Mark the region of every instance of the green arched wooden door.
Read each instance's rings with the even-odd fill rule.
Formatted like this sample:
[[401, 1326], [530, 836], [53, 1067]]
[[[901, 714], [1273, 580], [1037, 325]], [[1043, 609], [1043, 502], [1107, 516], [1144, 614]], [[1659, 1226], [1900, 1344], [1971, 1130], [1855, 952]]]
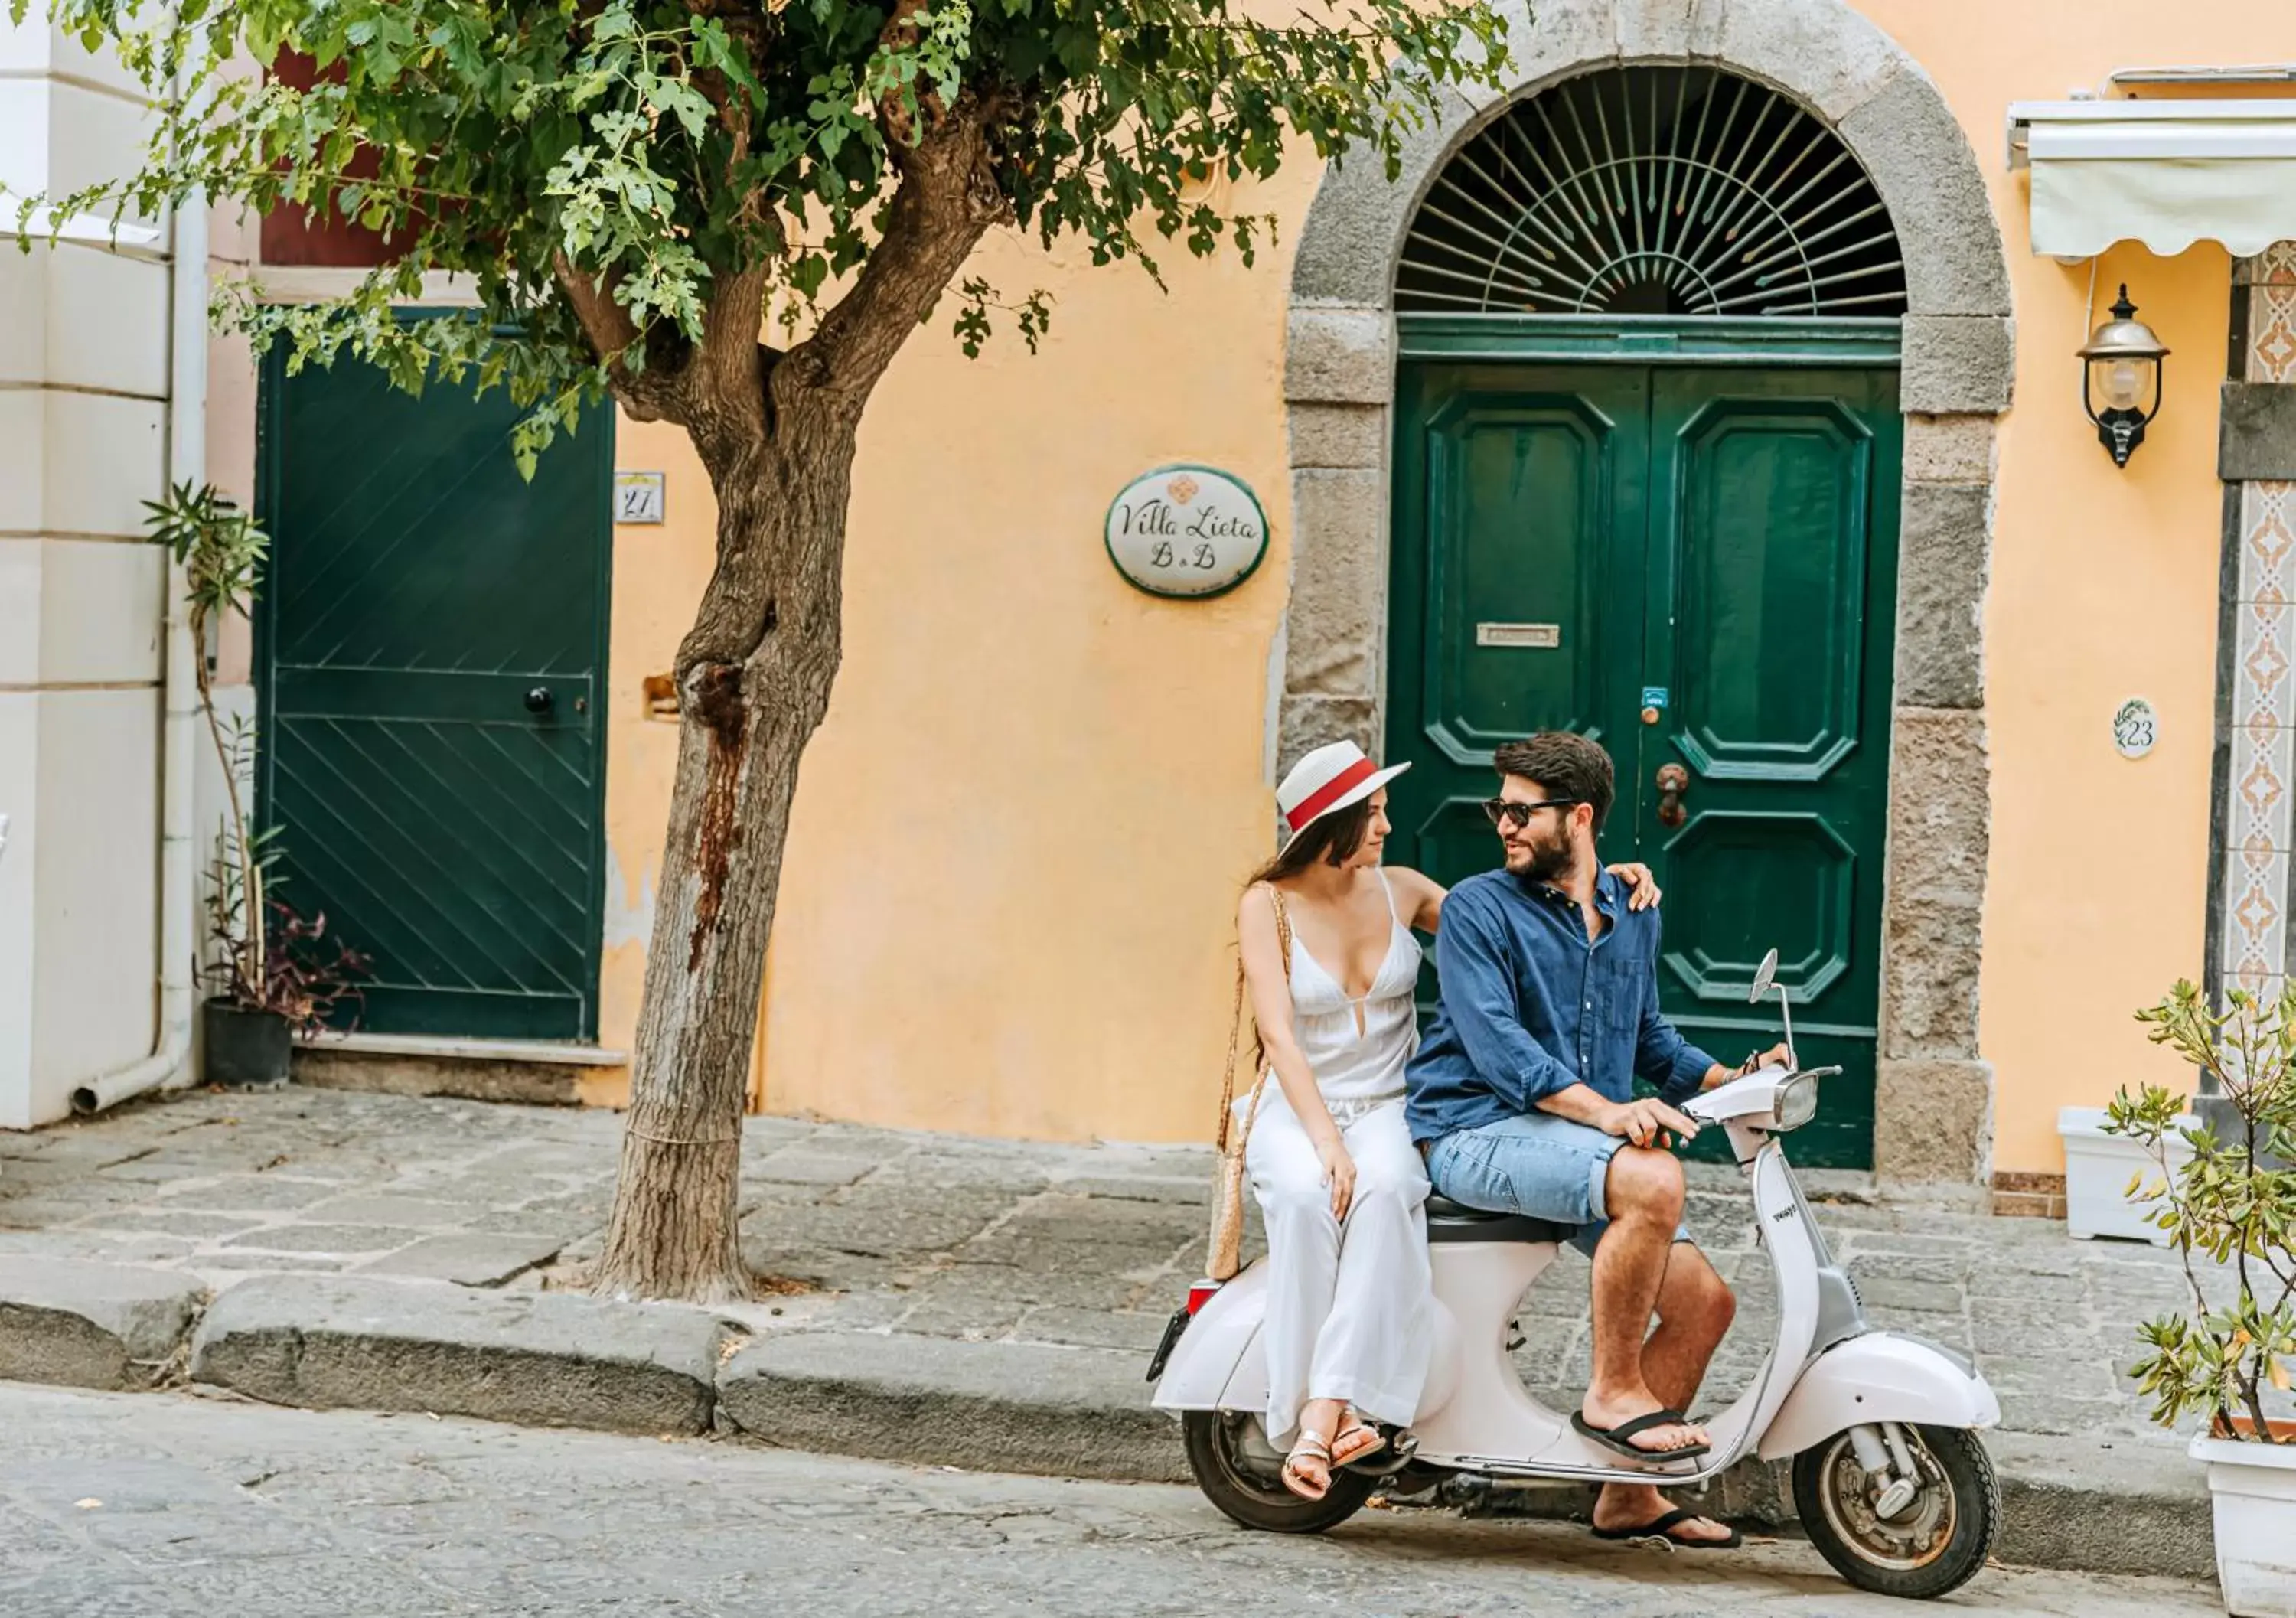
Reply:
[[[1845, 1067], [1794, 1153], [1805, 1163], [1860, 1167], [1871, 1164], [1901, 431], [1894, 365], [1831, 363], [1658, 363], [1618, 356], [1598, 363], [1406, 360], [1398, 377], [1387, 751], [1419, 767], [1397, 784], [1393, 858], [1451, 883], [1496, 863], [1496, 840], [1476, 805], [1491, 793], [1494, 745], [1544, 727], [1572, 728], [1602, 740], [1618, 767], [1619, 801], [1602, 840], [1605, 858], [1645, 860], [1666, 886], [1661, 1001], [1678, 1026], [1726, 1061], [1775, 1037], [1775, 1005], [1750, 1015], [1745, 990], [1765, 949], [1779, 949], [1803, 1062]], [[1880, 351], [1870, 337], [1843, 345], [1848, 355]]]

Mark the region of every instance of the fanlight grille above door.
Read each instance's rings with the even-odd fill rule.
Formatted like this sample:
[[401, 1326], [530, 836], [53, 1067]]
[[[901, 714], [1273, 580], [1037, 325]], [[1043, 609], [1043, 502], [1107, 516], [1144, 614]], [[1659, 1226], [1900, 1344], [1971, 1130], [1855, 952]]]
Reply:
[[1906, 312], [1902, 256], [1885, 207], [1855, 156], [1826, 125], [1775, 93], [1739, 77], [1707, 69], [1626, 67], [1574, 78], [1514, 103], [1448, 160], [1414, 216], [1398, 275], [1397, 308], [1405, 311], [1737, 316], [1894, 316]]

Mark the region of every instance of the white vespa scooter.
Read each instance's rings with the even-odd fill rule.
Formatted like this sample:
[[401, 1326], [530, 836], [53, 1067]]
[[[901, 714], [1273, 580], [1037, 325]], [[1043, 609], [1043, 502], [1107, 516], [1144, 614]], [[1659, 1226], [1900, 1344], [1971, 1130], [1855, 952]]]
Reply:
[[[1509, 1331], [1524, 1294], [1572, 1230], [1520, 1215], [1480, 1211], [1431, 1196], [1426, 1210], [1432, 1262], [1436, 1347], [1415, 1420], [1365, 1463], [1336, 1472], [1324, 1499], [1310, 1503], [1286, 1491], [1261, 1421], [1268, 1390], [1260, 1330], [1266, 1301], [1264, 1260], [1226, 1284], [1198, 1282], [1151, 1365], [1156, 1407], [1179, 1414], [1192, 1471], [1211, 1503], [1247, 1528], [1317, 1532], [1350, 1517], [1384, 1481], [1406, 1472], [1414, 1489], [1452, 1473], [1500, 1479], [1701, 1486], [1751, 1452], [1769, 1460], [1792, 1455], [1795, 1504], [1808, 1536], [1841, 1576], [1864, 1589], [1906, 1597], [1940, 1597], [1983, 1567], [2001, 1510], [1992, 1465], [1975, 1431], [1998, 1422], [1997, 1396], [1964, 1356], [1916, 1337], [1869, 1326], [1853, 1283], [1832, 1256], [1776, 1138], [1815, 1116], [1819, 1080], [1839, 1069], [1798, 1070], [1784, 987], [1776, 985], [1786, 1020], [1787, 1068], [1764, 1070], [1703, 1093], [1682, 1109], [1702, 1122], [1720, 1123], [1751, 1185], [1759, 1237], [1772, 1257], [1779, 1309], [1775, 1343], [1751, 1386], [1709, 1426], [1711, 1451], [1693, 1460], [1632, 1464], [1580, 1438], [1566, 1417], [1529, 1397], [1508, 1359]], [[1749, 999], [1758, 1004], [1775, 984], [1775, 950], [1763, 960]]]

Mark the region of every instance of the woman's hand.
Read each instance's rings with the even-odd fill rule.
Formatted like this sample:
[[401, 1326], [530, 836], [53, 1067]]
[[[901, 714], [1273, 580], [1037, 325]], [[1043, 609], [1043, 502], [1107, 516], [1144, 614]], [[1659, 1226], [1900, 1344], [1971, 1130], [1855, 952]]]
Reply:
[[1331, 1190], [1332, 1211], [1335, 1220], [1344, 1220], [1351, 1205], [1355, 1189], [1356, 1168], [1341, 1139], [1334, 1135], [1317, 1147], [1318, 1157], [1324, 1170], [1325, 1182]]
[[1628, 885], [1631, 891], [1628, 908], [1634, 912], [1656, 908], [1660, 901], [1661, 891], [1648, 867], [1644, 864], [1631, 862], [1614, 865], [1608, 867], [1609, 872]]

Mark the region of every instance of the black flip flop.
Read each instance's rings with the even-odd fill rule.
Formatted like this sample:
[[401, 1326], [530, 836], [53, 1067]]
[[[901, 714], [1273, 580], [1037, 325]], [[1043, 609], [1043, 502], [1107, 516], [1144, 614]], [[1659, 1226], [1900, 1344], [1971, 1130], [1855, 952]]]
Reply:
[[1582, 1437], [1644, 1465], [1662, 1464], [1701, 1458], [1710, 1452], [1709, 1444], [1695, 1443], [1677, 1449], [1656, 1450], [1636, 1447], [1627, 1441], [1637, 1434], [1660, 1426], [1689, 1425], [1684, 1412], [1672, 1409], [1660, 1409], [1607, 1429], [1597, 1428], [1586, 1421], [1581, 1412], [1573, 1412], [1570, 1417], [1571, 1425]]
[[[1616, 1542], [1630, 1542], [1657, 1538], [1672, 1548], [1696, 1549], [1733, 1549], [1742, 1547], [1743, 1540], [1738, 1531], [1693, 1510], [1677, 1508], [1649, 1524], [1628, 1529], [1605, 1529], [1595, 1526], [1591, 1532], [1597, 1540]], [[1677, 1539], [1669, 1531], [1683, 1524], [1698, 1520], [1713, 1521], [1728, 1530], [1727, 1540]]]

